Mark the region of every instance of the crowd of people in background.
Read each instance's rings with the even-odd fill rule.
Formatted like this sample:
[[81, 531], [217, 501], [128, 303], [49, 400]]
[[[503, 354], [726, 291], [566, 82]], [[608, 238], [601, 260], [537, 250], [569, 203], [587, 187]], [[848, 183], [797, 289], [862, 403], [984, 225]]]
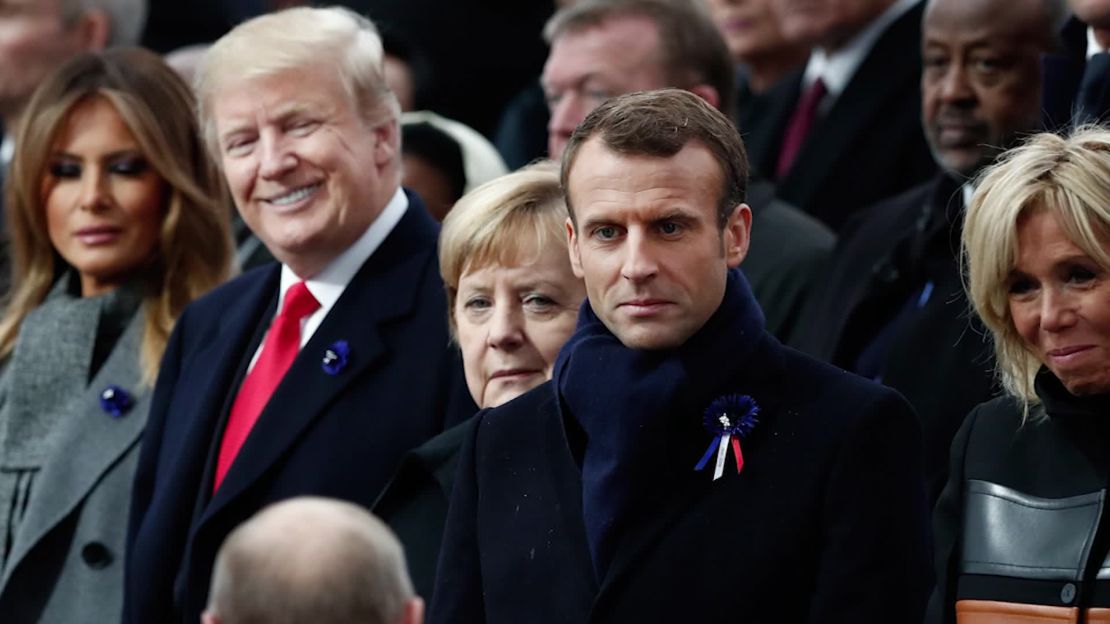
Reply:
[[475, 0], [351, 0], [320, 8], [296, 0], [0, 0], [0, 623], [276, 623], [883, 622], [945, 624], [1096, 622], [1110, 611], [1110, 199], [1110, 0], [568, 0], [494, 3]]

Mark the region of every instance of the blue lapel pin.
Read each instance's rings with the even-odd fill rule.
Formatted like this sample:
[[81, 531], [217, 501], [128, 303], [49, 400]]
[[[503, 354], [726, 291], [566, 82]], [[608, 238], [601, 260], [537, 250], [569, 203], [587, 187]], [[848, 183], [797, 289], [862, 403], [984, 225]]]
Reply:
[[133, 401], [129, 392], [123, 388], [117, 385], [110, 385], [100, 392], [99, 400], [101, 409], [114, 418], [119, 418], [129, 411], [133, 405]]
[[338, 374], [347, 366], [351, 352], [347, 341], [343, 340], [339, 340], [329, 346], [324, 355], [322, 361], [322, 369], [328, 374], [334, 376]]

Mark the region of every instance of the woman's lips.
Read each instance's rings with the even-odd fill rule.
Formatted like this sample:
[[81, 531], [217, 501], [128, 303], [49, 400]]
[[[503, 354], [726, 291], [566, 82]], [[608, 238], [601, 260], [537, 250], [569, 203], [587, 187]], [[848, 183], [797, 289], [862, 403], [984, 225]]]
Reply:
[[1072, 346], [1055, 349], [1048, 351], [1047, 354], [1054, 362], [1061, 364], [1065, 364], [1075, 360], [1082, 356], [1094, 347], [1091, 345], [1081, 345], [1077, 346]]
[[113, 242], [119, 237], [122, 231], [121, 228], [114, 226], [97, 226], [79, 229], [74, 235], [81, 243], [90, 246], [94, 246], [106, 244]]

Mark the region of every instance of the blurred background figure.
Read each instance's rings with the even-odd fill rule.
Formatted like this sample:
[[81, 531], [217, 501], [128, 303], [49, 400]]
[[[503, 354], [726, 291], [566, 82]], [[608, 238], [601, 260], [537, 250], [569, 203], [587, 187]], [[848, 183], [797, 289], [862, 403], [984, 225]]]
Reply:
[[1110, 207], [1110, 131], [1086, 126], [1067, 136], [1039, 134], [1008, 154], [984, 175], [969, 205], [962, 238], [968, 278], [968, 297], [993, 338], [999, 375], [1007, 395], [982, 404], [969, 414], [953, 444], [948, 483], [934, 513], [937, 589], [930, 607], [930, 622], [1094, 622], [1110, 605], [1110, 584], [1102, 574], [1110, 542], [1106, 540], [1107, 475], [1110, 470], [1110, 424], [1106, 419], [1110, 396]]
[[966, 202], [972, 193], [974, 177], [1025, 134], [1037, 131], [1040, 121], [1040, 58], [1057, 47], [1056, 25], [1065, 11], [1063, 0], [929, 0], [923, 23], [922, 126], [940, 172], [929, 182], [865, 209], [842, 228], [836, 249], [808, 297], [791, 345], [826, 361], [897, 389], [912, 403], [922, 422], [925, 445], [925, 465], [931, 502], [935, 500], [944, 484], [948, 452], [952, 437], [971, 408], [996, 394], [989, 345], [984, 342], [982, 329], [968, 314], [957, 250]]
[[302, 496], [270, 505], [230, 533], [216, 557], [209, 606], [200, 619], [205, 624], [422, 624], [424, 603], [412, 590], [401, 545], [385, 524], [361, 507], [345, 501]]
[[494, 146], [477, 131], [459, 122], [445, 118], [430, 111], [414, 111], [402, 114], [401, 120], [403, 137], [402, 146], [403, 168], [402, 185], [420, 195], [433, 216], [439, 222], [463, 194], [508, 172], [504, 162]]
[[772, 0], [704, 0], [711, 16], [723, 35], [737, 69], [737, 101], [736, 118], [742, 135], [750, 128], [760, 125], [768, 113], [769, 104], [764, 95], [770, 88], [804, 63], [809, 55], [809, 45], [786, 39], [781, 30], [778, 16], [771, 7]]
[[44, 81], [26, 108], [13, 161], [8, 215], [15, 270], [11, 302], [0, 324], [0, 536], [0, 613], [5, 623], [117, 622], [121, 618], [124, 554], [130, 492], [154, 381], [173, 323], [186, 304], [227, 277], [231, 254], [224, 186], [201, 144], [190, 90], [156, 55], [136, 48], [78, 56]]
[[[440, 268], [448, 294], [450, 327], [462, 353], [467, 386], [480, 409], [503, 404], [550, 379], [556, 354], [574, 330], [578, 309], [586, 297], [583, 282], [573, 274], [568, 255], [565, 228], [567, 213], [556, 164], [546, 161], [489, 182], [466, 195], [444, 221], [440, 237]], [[459, 450], [465, 437], [464, 426], [457, 426], [412, 451], [374, 509], [397, 532], [404, 546], [418, 593], [430, 597]]]
[[1067, 0], [1074, 15], [1062, 27], [1064, 48], [1043, 58], [1044, 93], [1042, 107], [1044, 111], [1044, 126], [1049, 129], [1094, 122], [1104, 122], [1110, 119], [1110, 0]]
[[101, 49], [110, 45], [128, 45], [137, 43], [143, 31], [147, 10], [147, 0], [5, 0], [0, 17], [0, 118], [6, 131], [4, 137], [3, 161], [5, 165], [10, 161], [13, 148], [10, 135], [15, 132], [20, 116], [34, 89], [53, 71], [70, 58], [84, 51]]
[[777, 196], [838, 230], [852, 212], [925, 181], [936, 171], [920, 128], [920, 28], [923, 6], [918, 0], [771, 0], [787, 40], [814, 47], [805, 68], [784, 80], [766, 95], [773, 113], [761, 125], [745, 129], [745, 138], [753, 168], [777, 183]]

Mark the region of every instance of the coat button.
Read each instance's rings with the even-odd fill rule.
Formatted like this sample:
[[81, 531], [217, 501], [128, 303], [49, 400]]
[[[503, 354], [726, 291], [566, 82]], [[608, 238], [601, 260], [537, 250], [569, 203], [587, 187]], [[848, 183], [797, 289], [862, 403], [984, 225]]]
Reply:
[[81, 556], [84, 562], [92, 569], [102, 569], [108, 567], [112, 561], [112, 555], [106, 546], [98, 542], [90, 542], [83, 547], [81, 551]]
[[1070, 604], [1076, 599], [1076, 586], [1072, 583], [1065, 584], [1060, 593], [1061, 601], [1065, 604]]

